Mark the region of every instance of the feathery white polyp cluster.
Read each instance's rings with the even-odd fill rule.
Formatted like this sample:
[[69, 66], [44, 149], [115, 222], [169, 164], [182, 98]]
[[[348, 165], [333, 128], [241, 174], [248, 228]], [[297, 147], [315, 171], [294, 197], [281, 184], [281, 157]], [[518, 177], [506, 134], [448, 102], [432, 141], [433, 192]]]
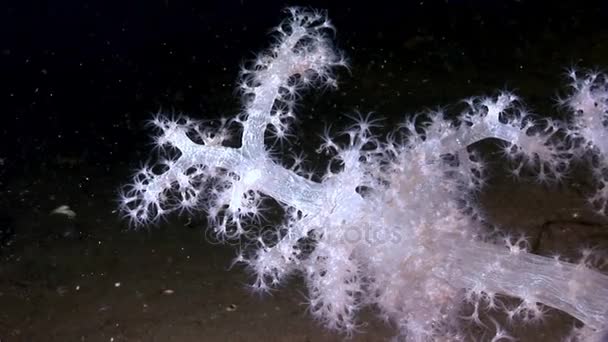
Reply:
[[[467, 108], [456, 120], [448, 120], [439, 111], [405, 121], [399, 129], [382, 139], [372, 133], [380, 123], [363, 114], [337, 138], [326, 133], [320, 150], [332, 157], [328, 170], [320, 180], [312, 180], [300, 165], [301, 157], [296, 157], [293, 165], [286, 166], [268, 151], [268, 136], [287, 143], [298, 93], [305, 87], [335, 86], [333, 68], [346, 65], [343, 57], [335, 50], [329, 37], [333, 29], [324, 13], [290, 7], [287, 18], [275, 29], [275, 44], [250, 64], [243, 67], [239, 86], [243, 96], [243, 113], [232, 118], [206, 123], [183, 118], [156, 117], [151, 122], [159, 131], [155, 143], [162, 158], [154, 165], [142, 167], [121, 195], [122, 208], [127, 218], [137, 225], [149, 224], [172, 212], [207, 213], [212, 231], [226, 241], [243, 238], [251, 243], [236, 258], [256, 274], [253, 288], [264, 291], [281, 284], [289, 274], [302, 274], [307, 286], [310, 312], [328, 327], [352, 334], [358, 327], [356, 313], [364, 306], [375, 305], [383, 317], [393, 322], [406, 340], [423, 341], [441, 337], [466, 339], [466, 321], [485, 326], [483, 312], [498, 312], [515, 322], [541, 320], [547, 307], [561, 310], [580, 320], [591, 335], [601, 333], [608, 323], [608, 276], [590, 268], [583, 260], [577, 264], [528, 253], [525, 240], [507, 236], [502, 240], [490, 240], [482, 231], [474, 195], [484, 186], [485, 171], [481, 155], [472, 144], [490, 138], [500, 140], [506, 157], [512, 161], [515, 175], [525, 168], [532, 171], [540, 181], [560, 180], [574, 161], [588, 161], [597, 175], [598, 191], [589, 198], [600, 212], [605, 212], [608, 195], [606, 173], [606, 119], [608, 90], [605, 75], [572, 75], [572, 94], [564, 101], [574, 112], [569, 122], [537, 118], [527, 112], [512, 93], [466, 100]], [[282, 209], [283, 220], [274, 228], [259, 229], [271, 197]], [[496, 323], [494, 341], [510, 338], [507, 332]], [[515, 307], [503, 300], [506, 296], [522, 299]]]

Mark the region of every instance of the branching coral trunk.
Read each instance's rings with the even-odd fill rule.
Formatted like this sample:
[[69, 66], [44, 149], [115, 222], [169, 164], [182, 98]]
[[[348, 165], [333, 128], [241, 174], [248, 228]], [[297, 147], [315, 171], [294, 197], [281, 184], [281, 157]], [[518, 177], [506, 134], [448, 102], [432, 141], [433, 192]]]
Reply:
[[595, 330], [604, 328], [608, 319], [607, 305], [608, 291], [608, 275], [597, 272], [582, 264], [574, 264], [547, 257], [524, 252], [515, 252], [493, 243], [444, 243], [444, 247], [450, 249], [448, 264], [454, 265], [449, 275], [450, 283], [459, 285], [459, 287], [471, 289], [482, 289], [487, 293], [503, 294], [528, 301], [528, 307], [523, 306], [508, 310], [509, 317], [536, 315], [538, 302], [569, 314]]

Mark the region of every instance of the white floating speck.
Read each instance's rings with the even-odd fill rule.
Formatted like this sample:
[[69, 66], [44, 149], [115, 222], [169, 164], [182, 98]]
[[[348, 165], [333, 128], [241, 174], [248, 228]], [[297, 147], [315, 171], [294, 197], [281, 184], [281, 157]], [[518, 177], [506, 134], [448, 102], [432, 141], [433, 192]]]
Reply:
[[76, 214], [73, 210], [72, 211], [68, 205], [62, 205], [53, 210], [50, 214], [58, 214], [67, 216], [70, 220], [71, 219], [75, 218]]

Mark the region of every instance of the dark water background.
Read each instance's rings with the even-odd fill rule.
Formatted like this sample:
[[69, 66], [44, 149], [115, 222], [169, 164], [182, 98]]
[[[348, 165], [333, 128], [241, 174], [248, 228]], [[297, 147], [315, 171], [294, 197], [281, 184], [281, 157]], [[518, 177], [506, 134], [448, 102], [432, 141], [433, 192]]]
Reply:
[[[35, 165], [58, 154], [86, 159], [101, 166], [133, 161], [135, 151], [141, 151], [147, 134], [141, 124], [158, 111], [184, 113], [200, 119], [236, 113], [240, 107], [234, 92], [239, 65], [269, 44], [268, 30], [282, 18], [281, 9], [291, 2], [265, 1], [261, 5], [253, 1], [189, 2], [155, 1], [112, 2], [67, 0], [51, 2], [13, 1], [2, 9], [0, 49], [2, 124], [3, 151], [5, 172]], [[354, 5], [347, 2], [306, 2], [300, 4], [328, 9], [330, 18], [337, 28], [336, 44], [351, 60], [352, 73], [340, 73], [341, 91], [306, 97], [315, 104], [300, 107], [301, 118], [332, 121], [335, 117], [353, 110], [374, 111], [385, 117], [400, 120], [405, 113], [452, 103], [464, 97], [492, 92], [498, 88], [517, 90], [531, 103], [551, 105], [550, 98], [561, 85], [563, 71], [568, 67], [601, 68], [605, 66], [608, 5], [600, 1], [559, 1], [549, 2], [523, 1], [403, 1], [399, 6], [390, 2]]]

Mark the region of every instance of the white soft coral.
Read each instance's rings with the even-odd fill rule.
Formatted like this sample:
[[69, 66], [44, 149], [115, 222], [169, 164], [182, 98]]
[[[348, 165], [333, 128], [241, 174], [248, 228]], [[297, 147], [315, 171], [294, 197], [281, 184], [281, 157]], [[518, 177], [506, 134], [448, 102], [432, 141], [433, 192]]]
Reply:
[[[522, 167], [530, 167], [541, 181], [561, 178], [572, 156], [590, 147], [602, 162], [594, 166], [598, 172], [604, 170], [605, 142], [606, 85], [603, 77], [575, 78], [569, 103], [576, 113], [569, 127], [552, 120], [535, 120], [510, 93], [467, 100], [467, 109], [453, 122], [439, 113], [429, 113], [427, 122], [406, 121], [401, 134], [393, 133], [383, 142], [371, 132], [379, 123], [368, 116], [357, 116], [355, 124], [344, 131], [345, 144], [325, 133], [322, 150], [333, 157], [326, 174], [317, 182], [302, 176], [297, 165], [288, 170], [271, 157], [266, 142], [267, 133], [280, 142], [288, 137], [298, 92], [306, 86], [334, 86], [333, 68], [345, 65], [344, 59], [333, 47], [327, 33], [332, 28], [324, 13], [291, 8], [287, 19], [276, 29], [276, 43], [242, 71], [240, 86], [243, 96], [243, 113], [232, 120], [223, 120], [216, 126], [183, 118], [156, 117], [152, 123], [161, 131], [155, 141], [160, 152], [168, 154], [158, 165], [142, 167], [120, 197], [125, 215], [135, 224], [146, 224], [174, 211], [206, 210], [212, 230], [223, 239], [247, 239], [253, 248], [242, 250], [237, 258], [256, 274], [253, 287], [261, 292], [281, 283], [294, 271], [304, 275], [309, 292], [310, 311], [328, 327], [352, 333], [357, 328], [356, 313], [364, 305], [376, 305], [383, 316], [393, 321], [408, 340], [419, 341], [441, 336], [463, 337], [457, 313], [465, 303], [475, 308], [468, 318], [479, 325], [481, 308], [502, 309], [516, 319], [526, 320], [542, 315], [538, 302], [572, 314], [593, 330], [603, 329], [608, 319], [608, 276], [578, 265], [527, 253], [520, 245], [508, 240], [509, 246], [488, 243], [479, 238], [480, 223], [462, 207], [475, 208], [474, 194], [484, 185], [484, 165], [473, 145], [484, 139], [499, 139], [517, 174]], [[274, 228], [260, 231], [257, 223], [263, 219], [269, 197], [281, 206], [284, 220]], [[512, 308], [496, 306], [498, 294], [522, 298], [522, 305]], [[241, 125], [240, 147], [231, 147], [227, 140], [235, 138], [229, 124]], [[594, 198], [605, 208], [605, 180], [599, 176], [598, 182], [604, 186]], [[554, 144], [563, 135], [572, 139], [572, 144]], [[509, 336], [498, 326], [495, 338]]]

